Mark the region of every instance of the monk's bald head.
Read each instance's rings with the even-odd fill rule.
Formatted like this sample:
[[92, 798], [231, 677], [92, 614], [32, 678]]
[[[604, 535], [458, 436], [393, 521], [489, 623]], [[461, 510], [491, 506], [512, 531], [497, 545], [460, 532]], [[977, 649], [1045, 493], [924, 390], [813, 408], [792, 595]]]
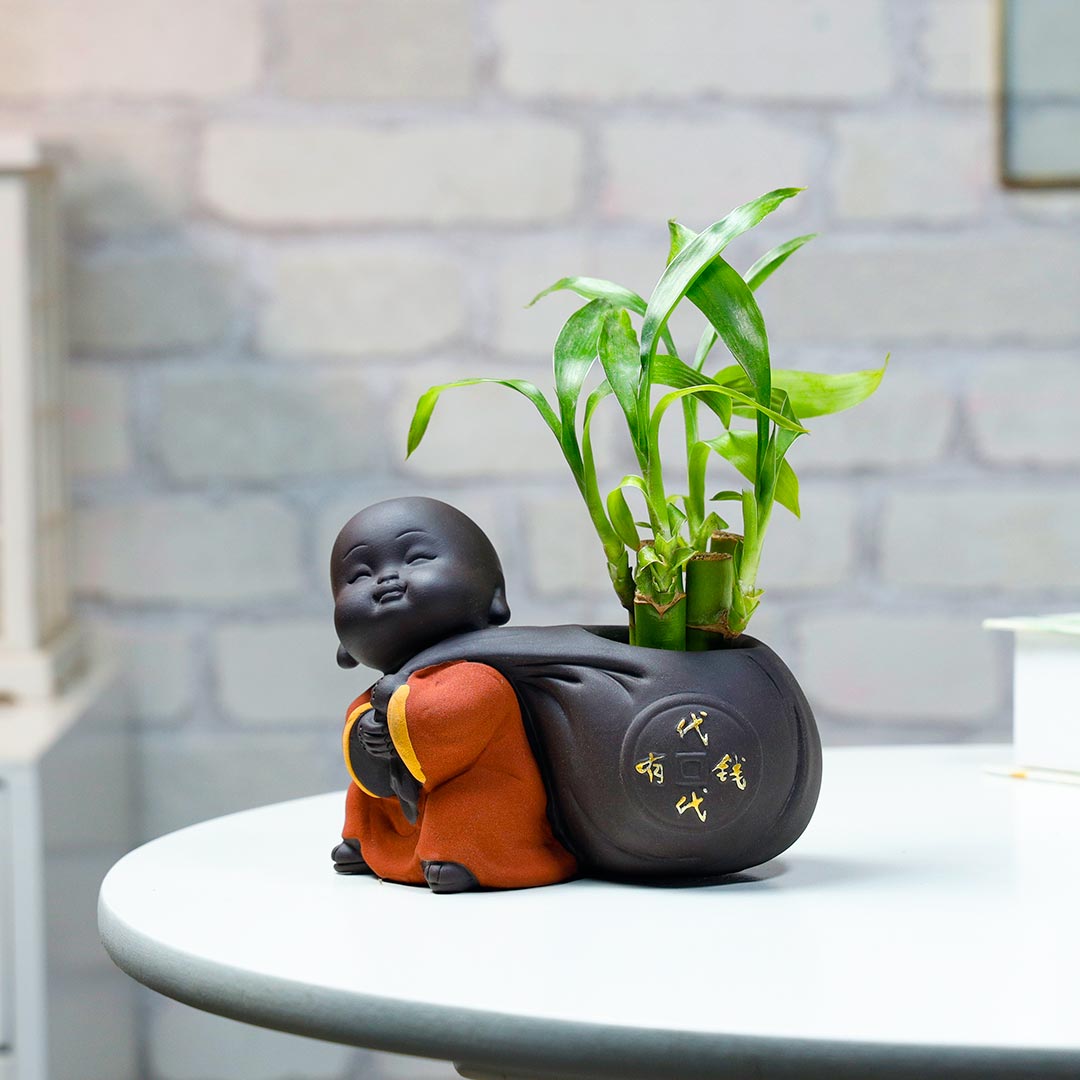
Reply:
[[505, 623], [509, 617], [502, 570], [497, 554], [484, 532], [468, 517], [447, 503], [424, 497], [408, 497], [377, 503], [355, 515], [340, 531], [331, 556], [331, 583], [335, 600], [335, 623], [342, 646], [339, 663], [359, 662], [385, 672], [395, 670], [420, 651], [454, 634]]

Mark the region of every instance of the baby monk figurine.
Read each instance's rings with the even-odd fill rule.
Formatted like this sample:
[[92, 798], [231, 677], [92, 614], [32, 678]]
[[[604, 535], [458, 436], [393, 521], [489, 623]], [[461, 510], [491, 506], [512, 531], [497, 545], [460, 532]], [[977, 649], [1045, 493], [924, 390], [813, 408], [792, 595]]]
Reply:
[[527, 738], [516, 694], [505, 678], [490, 666], [463, 660], [424, 668], [404, 679], [393, 674], [420, 652], [452, 636], [504, 624], [509, 618], [501, 566], [492, 544], [476, 524], [455, 508], [431, 498], [411, 497], [380, 502], [356, 514], [339, 533], [331, 556], [331, 577], [341, 667], [363, 664], [387, 674], [349, 707], [343, 737], [343, 752], [353, 781], [347, 794], [343, 842], [332, 852], [336, 871], [348, 874], [374, 874], [385, 880], [427, 886], [435, 892], [536, 886], [564, 881], [577, 873], [574, 857], [556, 840], [548, 820], [545, 787]]

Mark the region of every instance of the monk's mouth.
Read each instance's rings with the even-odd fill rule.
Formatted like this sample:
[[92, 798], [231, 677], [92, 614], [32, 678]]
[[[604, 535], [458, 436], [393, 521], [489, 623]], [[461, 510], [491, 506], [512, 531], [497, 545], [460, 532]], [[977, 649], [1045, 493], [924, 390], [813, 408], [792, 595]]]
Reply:
[[373, 593], [374, 600], [380, 605], [392, 603], [401, 599], [406, 595], [406, 585], [396, 583], [389, 585], [380, 587], [375, 589]]

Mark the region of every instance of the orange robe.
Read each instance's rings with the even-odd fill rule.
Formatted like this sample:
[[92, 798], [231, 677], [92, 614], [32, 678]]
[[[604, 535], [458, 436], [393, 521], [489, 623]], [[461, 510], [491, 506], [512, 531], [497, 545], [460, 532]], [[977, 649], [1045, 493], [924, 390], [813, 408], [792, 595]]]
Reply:
[[[547, 794], [525, 733], [518, 699], [508, 681], [490, 666], [462, 661], [429, 667], [414, 674], [392, 696], [386, 713], [391, 738], [402, 761], [421, 785], [416, 825], [408, 823], [395, 797], [378, 798], [355, 778], [347, 794], [343, 838], [358, 840], [364, 860], [380, 878], [405, 883], [425, 884], [421, 862], [457, 862], [468, 868], [482, 886], [502, 888], [528, 887], [564, 881], [576, 874], [576, 860], [555, 838], [546, 815]], [[370, 704], [366, 693], [350, 705], [344, 736], [347, 765], [349, 733]]]

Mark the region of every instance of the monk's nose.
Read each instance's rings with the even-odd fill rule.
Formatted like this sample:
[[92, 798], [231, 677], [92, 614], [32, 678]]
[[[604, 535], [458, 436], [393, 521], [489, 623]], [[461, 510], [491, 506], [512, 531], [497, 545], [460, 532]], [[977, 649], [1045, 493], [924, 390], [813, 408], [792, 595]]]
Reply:
[[377, 578], [377, 585], [391, 580], [397, 580], [399, 576], [398, 572], [394, 570], [390, 570], [380, 574]]

